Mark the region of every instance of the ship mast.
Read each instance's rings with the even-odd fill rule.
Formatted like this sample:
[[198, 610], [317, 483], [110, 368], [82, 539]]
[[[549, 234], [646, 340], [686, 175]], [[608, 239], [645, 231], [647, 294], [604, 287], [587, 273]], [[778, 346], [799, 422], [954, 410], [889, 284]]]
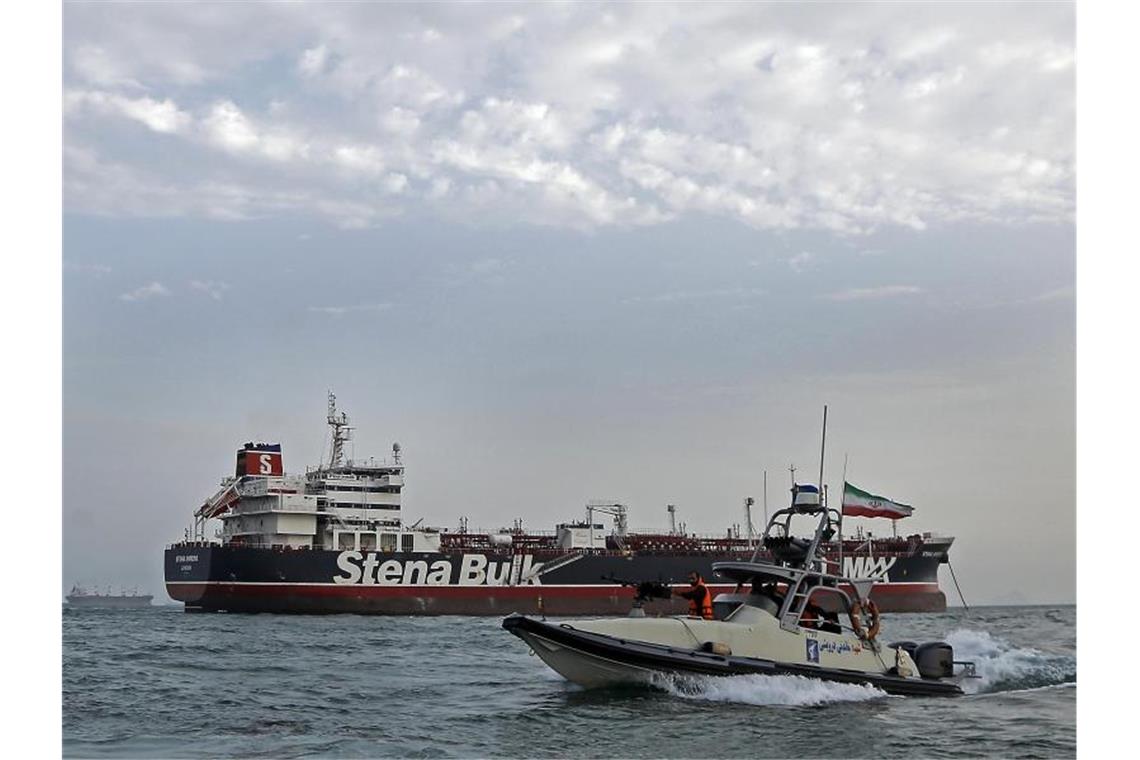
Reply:
[[764, 521], [765, 528], [767, 527], [768, 521], [767, 483], [767, 473], [764, 469], [763, 476], [763, 499]]
[[329, 390], [328, 397], [328, 410], [327, 421], [332, 430], [332, 445], [329, 465], [330, 469], [340, 467], [343, 463], [344, 444], [351, 439], [351, 428], [348, 424], [348, 419], [345, 412], [337, 412], [335, 395]]
[[755, 500], [751, 497], [745, 497], [744, 504], [746, 517], [747, 535], [748, 546], [752, 548], [754, 540], [754, 529], [751, 509], [755, 502]]

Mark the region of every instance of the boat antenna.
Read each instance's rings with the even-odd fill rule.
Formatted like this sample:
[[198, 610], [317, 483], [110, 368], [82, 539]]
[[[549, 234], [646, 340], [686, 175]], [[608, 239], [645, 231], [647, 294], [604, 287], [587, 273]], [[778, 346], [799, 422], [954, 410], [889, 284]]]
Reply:
[[846, 489], [846, 476], [848, 464], [848, 455], [845, 451], [842, 479], [842, 484], [840, 492], [840, 497], [841, 501], [840, 505], [838, 521], [838, 556], [839, 568], [837, 574], [842, 575], [843, 563], [843, 503], [845, 499]]
[[821, 444], [820, 467], [820, 473], [818, 483], [821, 493], [823, 489], [824, 457], [825, 453], [827, 416], [827, 405], [825, 404], [823, 408], [823, 418]]

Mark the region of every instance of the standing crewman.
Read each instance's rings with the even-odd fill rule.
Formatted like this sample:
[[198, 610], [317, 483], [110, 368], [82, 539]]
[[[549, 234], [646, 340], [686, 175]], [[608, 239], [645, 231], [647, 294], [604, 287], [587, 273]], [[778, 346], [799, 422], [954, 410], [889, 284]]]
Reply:
[[674, 589], [673, 593], [689, 600], [689, 614], [694, 617], [701, 617], [707, 620], [713, 620], [712, 594], [705, 584], [700, 573], [694, 570], [690, 572], [688, 579], [691, 588], [686, 591], [678, 591]]

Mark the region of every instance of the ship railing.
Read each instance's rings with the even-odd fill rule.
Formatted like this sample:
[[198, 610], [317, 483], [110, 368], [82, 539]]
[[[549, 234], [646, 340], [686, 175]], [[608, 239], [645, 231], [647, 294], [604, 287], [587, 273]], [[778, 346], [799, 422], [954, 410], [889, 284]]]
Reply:
[[[302, 501], [290, 505], [286, 499], [275, 499], [265, 503], [259, 503], [247, 501], [238, 503], [231, 511], [232, 515], [253, 514], [260, 512], [315, 512], [319, 511], [315, 502], [306, 503]], [[271, 496], [276, 494], [268, 494]]]
[[306, 476], [315, 476], [333, 479], [343, 478], [350, 479], [359, 473], [366, 473], [373, 477], [377, 473], [384, 475], [402, 475], [405, 467], [402, 463], [389, 462], [385, 460], [369, 461], [348, 460], [344, 463], [334, 467], [325, 466], [306, 466]]
[[554, 537], [558, 535], [557, 531], [535, 530], [525, 529], [520, 532], [512, 528], [505, 528], [489, 529], [482, 527], [469, 528], [465, 531], [453, 530], [447, 527], [440, 528], [440, 533], [452, 536], [479, 536], [498, 535], [527, 536]]
[[217, 547], [222, 545], [221, 542], [205, 540], [185, 540], [166, 545], [166, 549], [204, 548]]

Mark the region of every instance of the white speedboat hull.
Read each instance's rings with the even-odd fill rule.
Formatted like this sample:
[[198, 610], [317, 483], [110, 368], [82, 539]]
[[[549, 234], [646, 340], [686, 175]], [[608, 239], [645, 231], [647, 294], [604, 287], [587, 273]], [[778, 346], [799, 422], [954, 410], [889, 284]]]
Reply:
[[[626, 637], [643, 626], [615, 621], [595, 621], [595, 628], [609, 623], [618, 624], [621, 635], [588, 630], [589, 623], [577, 625], [550, 623], [519, 615], [504, 618], [503, 627], [524, 641], [550, 667], [571, 682], [588, 688], [629, 684], [651, 684], [662, 675], [729, 676], [751, 674], [774, 675], [794, 675], [828, 681], [871, 685], [890, 694], [918, 696], [955, 696], [963, 693], [956, 679], [923, 678], [916, 675], [900, 675], [898, 669], [885, 667], [877, 671], [856, 669], [826, 663], [779, 661], [758, 657], [719, 653], [708, 646], [682, 646]], [[899, 653], [898, 657], [909, 663], [909, 657]], [[676, 620], [681, 626], [689, 627], [685, 620]]]

